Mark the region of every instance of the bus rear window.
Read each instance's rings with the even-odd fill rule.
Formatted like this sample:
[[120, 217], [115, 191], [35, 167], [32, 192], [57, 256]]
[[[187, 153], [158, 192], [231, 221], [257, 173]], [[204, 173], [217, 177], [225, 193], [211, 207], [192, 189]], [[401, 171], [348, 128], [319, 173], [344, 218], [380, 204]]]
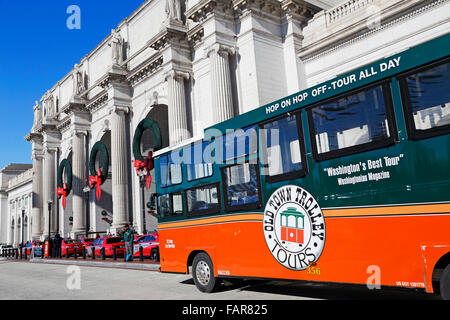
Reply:
[[159, 218], [166, 218], [178, 216], [182, 216], [183, 212], [182, 197], [181, 193], [175, 193], [171, 194], [167, 194], [158, 196], [157, 201], [157, 210]]
[[161, 186], [166, 187], [182, 183], [182, 175], [181, 164], [175, 164], [172, 159], [171, 154], [167, 154], [160, 157], [160, 168]]
[[391, 132], [396, 131], [393, 121], [393, 117], [389, 87], [385, 84], [365, 89], [355, 93], [338, 98], [312, 108], [308, 110], [314, 158], [319, 161], [365, 151], [389, 145], [394, 142], [394, 138]]
[[447, 133], [450, 131], [450, 92], [448, 88], [450, 87], [450, 62], [446, 62], [432, 65], [409, 74], [400, 79], [403, 101], [405, 108], [405, 114], [407, 119], [409, 136], [412, 138], [424, 138]]
[[186, 200], [188, 212], [189, 216], [203, 215], [216, 213], [220, 212], [219, 187], [215, 183], [214, 185], [204, 186], [187, 190], [186, 191]]

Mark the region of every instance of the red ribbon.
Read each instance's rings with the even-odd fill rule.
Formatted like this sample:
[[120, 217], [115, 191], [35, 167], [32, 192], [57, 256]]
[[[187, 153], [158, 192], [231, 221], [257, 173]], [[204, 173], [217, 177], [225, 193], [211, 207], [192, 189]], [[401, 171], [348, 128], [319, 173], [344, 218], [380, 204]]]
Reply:
[[95, 185], [96, 187], [96, 194], [97, 200], [100, 200], [101, 198], [101, 185], [103, 181], [102, 180], [102, 175], [101, 170], [98, 170], [97, 172], [97, 176], [89, 176], [89, 178], [90, 188], [93, 189]]
[[150, 151], [148, 157], [143, 162], [139, 160], [135, 160], [134, 162], [134, 166], [136, 170], [137, 175], [140, 175], [140, 171], [145, 170], [147, 171], [146, 178], [145, 176], [146, 182], [145, 188], [148, 189], [150, 188], [152, 179], [151, 174], [151, 170], [155, 169], [154, 168], [154, 164], [153, 153], [154, 152]]
[[67, 189], [67, 184], [65, 184], [64, 183], [63, 188], [57, 188], [57, 195], [58, 199], [61, 199], [62, 196], [62, 204], [64, 210], [66, 207], [66, 197], [68, 196], [69, 192], [68, 187]]

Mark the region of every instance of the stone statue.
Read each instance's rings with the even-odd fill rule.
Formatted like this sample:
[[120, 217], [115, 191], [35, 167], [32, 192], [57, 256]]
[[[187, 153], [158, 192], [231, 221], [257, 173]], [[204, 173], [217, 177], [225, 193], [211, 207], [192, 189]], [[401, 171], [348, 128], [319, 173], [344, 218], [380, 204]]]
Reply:
[[38, 126], [41, 123], [42, 119], [42, 109], [39, 101], [36, 101], [35, 104], [34, 109], [34, 127]]
[[74, 68], [73, 75], [72, 74], [74, 88], [73, 91], [74, 95], [78, 95], [82, 93], [85, 89], [83, 73], [80, 70], [79, 66], [75, 64]]
[[123, 60], [123, 41], [122, 37], [118, 31], [113, 29], [112, 32], [112, 37], [110, 45], [112, 48], [112, 57], [113, 65], [119, 65]]
[[181, 0], [166, 0], [166, 10], [167, 18], [173, 20], [180, 21], [181, 23]]
[[56, 112], [55, 111], [55, 107], [54, 98], [52, 94], [50, 93], [48, 98], [45, 100], [46, 106], [46, 111], [47, 117], [53, 116]]

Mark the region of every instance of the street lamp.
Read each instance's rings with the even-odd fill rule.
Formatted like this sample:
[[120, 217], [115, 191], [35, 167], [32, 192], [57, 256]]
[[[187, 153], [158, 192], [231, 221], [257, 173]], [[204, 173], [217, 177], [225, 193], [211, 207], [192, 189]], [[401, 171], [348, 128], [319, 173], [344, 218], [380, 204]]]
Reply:
[[85, 206], [86, 220], [85, 224], [86, 230], [86, 237], [90, 236], [89, 235], [90, 223], [90, 198], [90, 191], [91, 189], [89, 185], [83, 188], [83, 192], [85, 196]]
[[48, 200], [48, 217], [49, 223], [48, 228], [49, 226], [48, 235], [48, 240], [50, 244], [51, 236], [51, 214], [53, 201], [52, 200]]
[[145, 175], [140, 175], [140, 184], [142, 195], [142, 218], [143, 234], [145, 234], [147, 233], [146, 226], [146, 218], [145, 213], [146, 215], [145, 198], [145, 190], [146, 180]]
[[22, 209], [22, 224], [21, 228], [22, 232], [22, 238], [21, 245], [23, 249], [24, 243], [24, 221], [25, 213], [25, 209]]

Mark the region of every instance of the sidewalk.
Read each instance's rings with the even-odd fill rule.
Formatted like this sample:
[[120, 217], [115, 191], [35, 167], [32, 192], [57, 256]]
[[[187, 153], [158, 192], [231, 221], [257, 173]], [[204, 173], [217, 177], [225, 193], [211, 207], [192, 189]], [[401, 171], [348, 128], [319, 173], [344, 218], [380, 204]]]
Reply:
[[[99, 259], [94, 260], [90, 259], [68, 259], [64, 258], [60, 259], [45, 259], [35, 258], [26, 260], [31, 263], [52, 264], [75, 265], [79, 266], [102, 267], [112, 268], [129, 269], [139, 270], [154, 271], [159, 271], [160, 267], [160, 264], [156, 262], [148, 260], [144, 260], [144, 262], [139, 261], [139, 259], [136, 259], [130, 262], [124, 262], [123, 259], [115, 261], [111, 258], [103, 260]], [[24, 260], [14, 260], [14, 259], [10, 261], [24, 262]]]

